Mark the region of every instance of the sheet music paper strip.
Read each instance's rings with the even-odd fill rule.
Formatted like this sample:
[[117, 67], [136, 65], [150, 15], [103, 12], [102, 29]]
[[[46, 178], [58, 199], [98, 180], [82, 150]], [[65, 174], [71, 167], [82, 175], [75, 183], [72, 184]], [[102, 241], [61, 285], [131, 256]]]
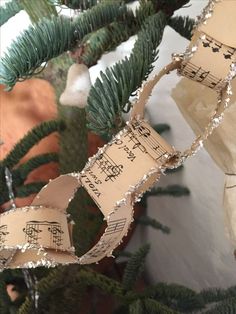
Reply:
[[[177, 155], [176, 151], [157, 134], [145, 121], [140, 119], [143, 115], [144, 106], [155, 83], [167, 72], [176, 68], [180, 60], [178, 60], [163, 69], [157, 77], [146, 85], [138, 103], [138, 109], [131, 114], [131, 120], [124, 129], [113, 138], [109, 143], [99, 150], [97, 154], [90, 159], [81, 173], [73, 173], [60, 176], [56, 179], [49, 182], [38, 194], [29, 208], [18, 208], [0, 215], [0, 269], [21, 267], [28, 268], [40, 266], [54, 266], [58, 264], [80, 263], [85, 264], [97, 262], [106, 256], [110, 256], [112, 252], [119, 244], [127, 233], [133, 218], [133, 204], [160, 176], [160, 172], [167, 168], [167, 162]], [[222, 42], [222, 37], [217, 35], [217, 30], [213, 27], [216, 32], [207, 33], [207, 27], [201, 27], [200, 23], [188, 51], [192, 51], [182, 62], [179, 72], [185, 76], [218, 91], [223, 88], [232, 63], [236, 61], [235, 42], [231, 42], [228, 36], [226, 41]], [[70, 239], [70, 234], [66, 219], [66, 209], [76, 190], [82, 186], [87, 190], [102, 212], [107, 223], [107, 228], [98, 243], [82, 256], [78, 257], [74, 255]], [[218, 2], [214, 1], [212, 1], [217, 9]], [[212, 25], [219, 22], [217, 17]], [[223, 6], [227, 1], [222, 1]], [[15, 221], [21, 221], [17, 225]]]
[[227, 76], [230, 74], [231, 64], [236, 62], [236, 40], [234, 34], [234, 30], [236, 26], [236, 1], [223, 0], [219, 1], [211, 0], [209, 4], [195, 31], [190, 44], [184, 56], [184, 59], [178, 72], [183, 76], [207, 86], [217, 91], [221, 91], [227, 84]]
[[[38, 194], [30, 207], [13, 209], [0, 216], [0, 249], [1, 268], [52, 266], [58, 264], [76, 263], [85, 264], [96, 262], [106, 256], [110, 256], [115, 248], [126, 234], [133, 219], [133, 204], [141, 194], [151, 187], [160, 176], [160, 169], [166, 160], [175, 154], [175, 150], [168, 144], [152, 129], [148, 123], [142, 120], [131, 120], [123, 130], [114, 137], [112, 141], [103, 147], [87, 164], [82, 172], [63, 175], [51, 181]], [[81, 257], [75, 256], [71, 242], [66, 217], [66, 207], [77, 189], [82, 186], [85, 188], [94, 200], [102, 212], [107, 223], [107, 227], [102, 237], [94, 247]], [[19, 221], [16, 229], [15, 221]], [[60, 208], [55, 207], [59, 204]]]

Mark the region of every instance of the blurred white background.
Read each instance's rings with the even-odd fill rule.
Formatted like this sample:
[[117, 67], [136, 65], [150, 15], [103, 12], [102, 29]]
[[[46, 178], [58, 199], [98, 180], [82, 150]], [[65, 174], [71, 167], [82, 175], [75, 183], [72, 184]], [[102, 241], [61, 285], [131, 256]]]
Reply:
[[[171, 235], [165, 235], [153, 229], [144, 227], [138, 227], [131, 241], [127, 250], [134, 250], [142, 244], [147, 242], [151, 243], [151, 250], [147, 262], [147, 269], [149, 277], [153, 282], [160, 281], [173, 282], [183, 284], [198, 290], [209, 287], [226, 287], [236, 284], [236, 262], [233, 256], [233, 249], [225, 234], [222, 202], [224, 182], [224, 175], [204, 149], [198, 155], [187, 161], [183, 171], [162, 178], [159, 185], [164, 186], [171, 184], [179, 184], [187, 186], [192, 191], [190, 196], [180, 198], [164, 197], [153, 197], [149, 199], [148, 208], [148, 214], [171, 228]], [[171, 144], [180, 149], [186, 148], [194, 138], [194, 134], [181, 115], [171, 96], [171, 91], [179, 79], [175, 74], [171, 74], [160, 82], [149, 102], [148, 109], [151, 123], [168, 123], [172, 129], [164, 135]], [[154, 73], [158, 71], [161, 67], [170, 62], [172, 52], [184, 52], [188, 42], [177, 34], [168, 26], [165, 31]], [[2, 56], [11, 42], [30, 22], [26, 13], [21, 12], [1, 27], [1, 46], [0, 53]], [[93, 83], [100, 71], [130, 53], [135, 37], [131, 39], [117, 48], [114, 52], [104, 55], [97, 65], [90, 69]], [[205, 0], [192, 0], [189, 6], [178, 11], [178, 15], [189, 15], [196, 18], [208, 1]], [[69, 10], [65, 10], [68, 15], [73, 13]], [[1, 0], [1, 6], [5, 1]]]

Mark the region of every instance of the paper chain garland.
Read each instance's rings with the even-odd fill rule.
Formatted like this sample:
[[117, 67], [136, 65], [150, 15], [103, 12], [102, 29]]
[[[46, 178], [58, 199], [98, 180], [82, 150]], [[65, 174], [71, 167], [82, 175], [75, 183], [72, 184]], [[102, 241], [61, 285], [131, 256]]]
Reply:
[[[236, 73], [236, 43], [230, 31], [234, 29], [236, 19], [232, 12], [236, 12], [236, 3], [232, 1], [215, 1], [210, 2], [200, 19], [189, 47], [183, 55], [174, 55], [172, 63], [164, 68], [159, 74], [145, 84], [140, 91], [139, 99], [135, 103], [131, 114], [131, 118], [124, 129], [120, 132], [106, 145], [100, 149], [97, 154], [90, 159], [81, 173], [72, 173], [60, 176], [56, 179], [49, 182], [38, 194], [30, 206], [10, 210], [0, 215], [0, 269], [11, 268], [28, 268], [40, 266], [52, 266], [72, 263], [87, 264], [97, 262], [106, 256], [110, 256], [115, 247], [119, 244], [127, 233], [129, 226], [133, 219], [133, 204], [159, 179], [161, 174], [166, 168], [177, 167], [187, 158], [195, 153], [201, 147], [203, 142], [222, 121], [224, 111], [229, 103], [231, 92], [231, 87], [230, 83]], [[180, 154], [152, 129], [148, 123], [143, 120], [144, 107], [153, 88], [160, 78], [174, 69], [178, 69], [178, 73], [218, 91], [219, 100], [214, 114], [204, 132], [193, 143], [191, 148]], [[66, 209], [76, 190], [82, 186], [85, 188], [98, 206], [107, 222], [107, 227], [102, 237], [94, 247], [81, 257], [76, 257], [72, 243], [72, 230], [71, 225], [67, 223], [67, 216]]]

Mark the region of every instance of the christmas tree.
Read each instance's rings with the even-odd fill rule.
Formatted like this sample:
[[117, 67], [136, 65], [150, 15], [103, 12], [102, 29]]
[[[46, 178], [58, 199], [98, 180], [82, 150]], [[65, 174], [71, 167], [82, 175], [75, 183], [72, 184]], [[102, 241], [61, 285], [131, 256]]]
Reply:
[[[131, 100], [153, 69], [153, 64], [158, 58], [158, 47], [167, 24], [185, 38], [190, 39], [194, 23], [193, 19], [173, 16], [175, 11], [187, 4], [190, 0], [141, 0], [135, 12], [128, 5], [134, 1], [104, 0], [15, 0], [8, 2], [0, 8], [0, 21], [1, 25], [21, 10], [26, 10], [33, 24], [15, 40], [1, 61], [0, 81], [10, 92], [17, 82], [34, 77], [46, 80], [54, 87], [57, 105], [57, 118], [37, 125], [16, 144], [0, 163], [0, 203], [5, 210], [15, 206], [15, 199], [24, 198], [39, 192], [48, 181], [43, 180], [27, 183], [29, 174], [41, 166], [54, 162], [59, 164], [59, 173], [64, 174], [82, 171], [88, 159], [88, 147], [91, 143], [91, 130], [99, 136], [100, 147], [125, 126], [123, 113], [128, 113], [132, 106]], [[150, 249], [148, 245], [144, 245], [136, 252], [132, 254], [123, 250], [121, 245], [114, 253], [116, 258], [95, 266], [72, 265], [58, 266], [52, 269], [42, 267], [26, 270], [4, 270], [1, 274], [0, 313], [155, 313], [192, 313], [196, 311], [207, 313], [236, 313], [236, 286], [226, 290], [216, 289], [205, 290], [197, 293], [190, 289], [176, 284], [159, 283], [152, 285], [138, 281], [143, 271], [146, 257]], [[103, 228], [103, 216], [94, 210], [95, 205], [85, 190], [79, 189], [69, 205], [68, 210], [74, 222], [73, 239], [76, 255], [80, 256], [88, 251]], [[114, 49], [133, 35], [138, 35], [131, 54], [102, 73], [92, 87], [87, 69], [96, 64], [103, 54]], [[54, 132], [58, 134], [60, 151], [39, 154], [24, 162], [19, 163], [33, 146]], [[141, 204], [145, 209], [147, 195], [165, 195], [180, 196], [189, 194], [188, 188], [180, 186], [170, 186], [166, 188], [156, 188], [144, 195]], [[169, 234], [169, 228], [148, 216], [142, 215], [136, 218], [135, 222], [150, 226]], [[71, 8], [76, 13], [72, 19], [60, 14], [61, 7]], [[169, 129], [168, 125], [160, 124], [152, 127], [160, 133]], [[117, 258], [123, 255], [128, 261], [124, 264], [119, 264]]]

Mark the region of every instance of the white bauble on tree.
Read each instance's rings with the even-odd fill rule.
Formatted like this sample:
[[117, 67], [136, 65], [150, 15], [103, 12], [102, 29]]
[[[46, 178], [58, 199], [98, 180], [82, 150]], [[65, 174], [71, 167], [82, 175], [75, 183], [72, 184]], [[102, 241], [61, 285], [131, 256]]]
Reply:
[[67, 78], [66, 87], [64, 91], [61, 95], [59, 100], [62, 105], [69, 106], [74, 106], [79, 108], [83, 108], [86, 106], [87, 102], [88, 95], [91, 87], [91, 81], [88, 67], [86, 65], [82, 64], [74, 64], [69, 68]]

